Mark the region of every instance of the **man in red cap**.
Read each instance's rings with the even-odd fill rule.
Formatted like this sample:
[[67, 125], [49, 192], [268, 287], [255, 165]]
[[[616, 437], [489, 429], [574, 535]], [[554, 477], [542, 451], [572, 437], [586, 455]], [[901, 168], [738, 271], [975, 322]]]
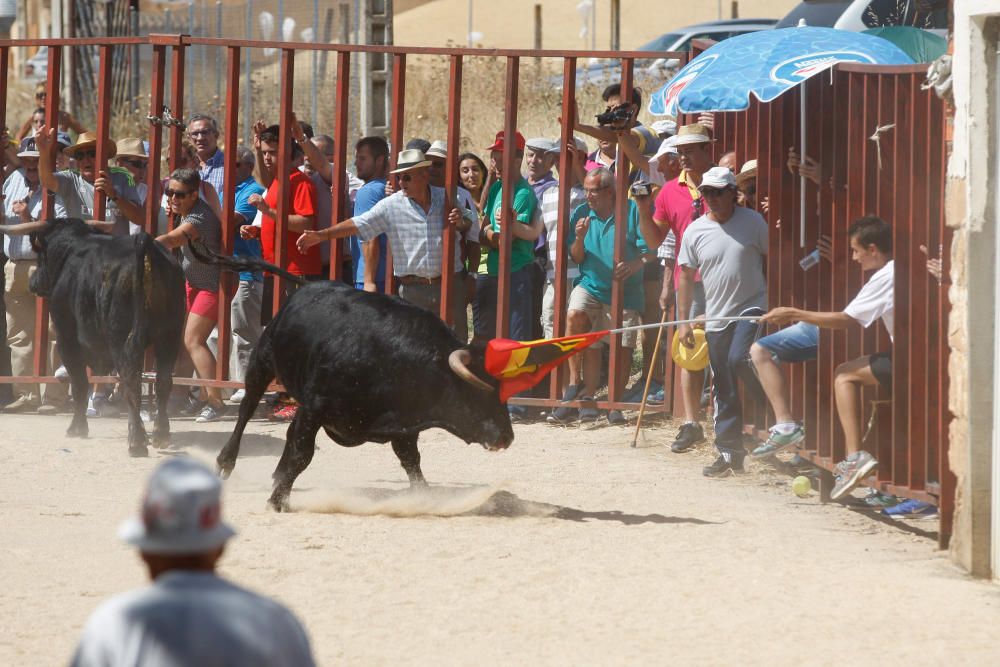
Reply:
[[[491, 339], [496, 333], [498, 276], [502, 234], [509, 233], [513, 235], [511, 247], [510, 266], [506, 268], [510, 276], [509, 336], [515, 340], [530, 340], [532, 331], [532, 264], [534, 260], [534, 244], [541, 232], [540, 216], [536, 216], [537, 200], [531, 185], [520, 173], [526, 141], [520, 132], [515, 133], [513, 146], [509, 146], [502, 131], [496, 134], [495, 141], [487, 150], [491, 151], [490, 168], [493, 182], [489, 189], [483, 213], [483, 221], [480, 241], [487, 249], [487, 274], [477, 286], [477, 294], [473, 305], [475, 333], [477, 339]], [[502, 212], [503, 179], [503, 150], [513, 147], [518, 179], [513, 185], [512, 212]], [[519, 416], [523, 408], [511, 406], [512, 416]]]

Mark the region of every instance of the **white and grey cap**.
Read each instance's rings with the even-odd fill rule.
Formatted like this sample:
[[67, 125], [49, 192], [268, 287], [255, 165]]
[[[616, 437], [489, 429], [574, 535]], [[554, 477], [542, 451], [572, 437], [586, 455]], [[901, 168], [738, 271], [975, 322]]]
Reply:
[[211, 551], [222, 546], [236, 531], [221, 519], [221, 483], [217, 476], [205, 465], [185, 456], [168, 460], [157, 467], [150, 478], [141, 506], [141, 514], [122, 523], [118, 532], [120, 538], [147, 553], [167, 555], [197, 554]]

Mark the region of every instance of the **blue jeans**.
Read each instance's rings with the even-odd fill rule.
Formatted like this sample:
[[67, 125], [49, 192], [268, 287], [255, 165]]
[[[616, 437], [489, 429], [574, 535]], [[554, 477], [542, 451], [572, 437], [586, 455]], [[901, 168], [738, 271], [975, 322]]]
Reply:
[[777, 361], [793, 363], [809, 361], [817, 358], [819, 335], [819, 327], [804, 322], [800, 322], [758, 340], [757, 344], [770, 352]]
[[[510, 275], [509, 334], [510, 339], [523, 341], [532, 339], [532, 284], [533, 266], [529, 264]], [[474, 330], [477, 337], [489, 339], [496, 337], [497, 300], [498, 294], [498, 277], [477, 274], [476, 283], [476, 294], [473, 304]]]
[[[746, 455], [742, 440], [744, 419], [737, 381], [741, 380], [749, 394], [759, 401], [764, 401], [763, 391], [749, 359], [749, 350], [759, 332], [759, 325], [755, 322], [740, 321], [731, 323], [723, 331], [708, 331], [706, 335], [709, 348], [710, 363], [714, 378], [715, 400], [715, 445], [720, 452], [728, 451], [735, 457], [741, 458]], [[764, 314], [761, 309], [754, 308], [739, 314], [747, 316]]]

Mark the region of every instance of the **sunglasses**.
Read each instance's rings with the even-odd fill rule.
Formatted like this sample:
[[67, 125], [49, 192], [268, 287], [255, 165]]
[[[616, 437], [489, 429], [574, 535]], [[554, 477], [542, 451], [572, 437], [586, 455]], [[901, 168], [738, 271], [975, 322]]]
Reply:
[[96, 158], [96, 150], [89, 150], [87, 151], [80, 151], [76, 153], [75, 158], [79, 160], [81, 159]]
[[47, 93], [43, 91], [42, 92], [38, 92], [35, 94], [35, 98], [38, 99], [44, 99], [47, 97]]
[[702, 188], [701, 192], [704, 198], [712, 198], [721, 196], [726, 190], [722, 189], [712, 188]]
[[214, 131], [209, 129], [203, 129], [201, 130], [192, 131], [188, 132], [188, 136], [194, 137], [205, 136], [214, 134]]
[[412, 174], [407, 174], [405, 173], [399, 176], [400, 183], [401, 182], [409, 182], [414, 179], [413, 178]]
[[171, 198], [175, 197], [179, 198], [183, 198], [187, 197], [195, 191], [172, 190], [174, 189], [167, 188], [165, 191], [165, 195], [167, 198]]
[[140, 159], [129, 159], [119, 158], [119, 163], [138, 169], [146, 168], [147, 162]]

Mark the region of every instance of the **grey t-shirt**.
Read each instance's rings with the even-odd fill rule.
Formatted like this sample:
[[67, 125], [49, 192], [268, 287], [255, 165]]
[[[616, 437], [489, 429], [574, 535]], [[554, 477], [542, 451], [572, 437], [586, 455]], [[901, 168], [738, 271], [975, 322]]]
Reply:
[[[83, 178], [79, 173], [71, 171], [59, 171], [54, 174], [59, 183], [57, 194], [64, 204], [67, 216], [89, 220], [94, 219], [93, 209], [95, 190], [94, 186]], [[114, 202], [109, 199], [106, 203], [105, 221], [114, 222], [113, 235], [136, 234], [142, 229], [128, 220], [120, 211]], [[142, 201], [129, 176], [119, 170], [109, 170], [109, 175], [118, 195], [140, 206]]]
[[[180, 219], [179, 224], [189, 223], [193, 225], [198, 232], [200, 241], [216, 253], [221, 253], [221, 224], [209, 206], [199, 198], [189, 213]], [[212, 291], [218, 291], [220, 271], [218, 267], [205, 264], [194, 258], [188, 245], [182, 245], [183, 262], [182, 266], [187, 282], [194, 288]]]
[[[695, 221], [685, 230], [678, 258], [680, 265], [700, 270], [706, 296], [706, 317], [728, 317], [739, 316], [750, 308], [766, 309], [766, 285], [764, 273], [764, 260], [768, 249], [767, 225], [763, 217], [751, 209], [738, 206], [729, 220], [722, 224], [712, 221], [706, 214]], [[708, 321], [705, 326], [707, 331], [722, 331], [727, 324]]]

